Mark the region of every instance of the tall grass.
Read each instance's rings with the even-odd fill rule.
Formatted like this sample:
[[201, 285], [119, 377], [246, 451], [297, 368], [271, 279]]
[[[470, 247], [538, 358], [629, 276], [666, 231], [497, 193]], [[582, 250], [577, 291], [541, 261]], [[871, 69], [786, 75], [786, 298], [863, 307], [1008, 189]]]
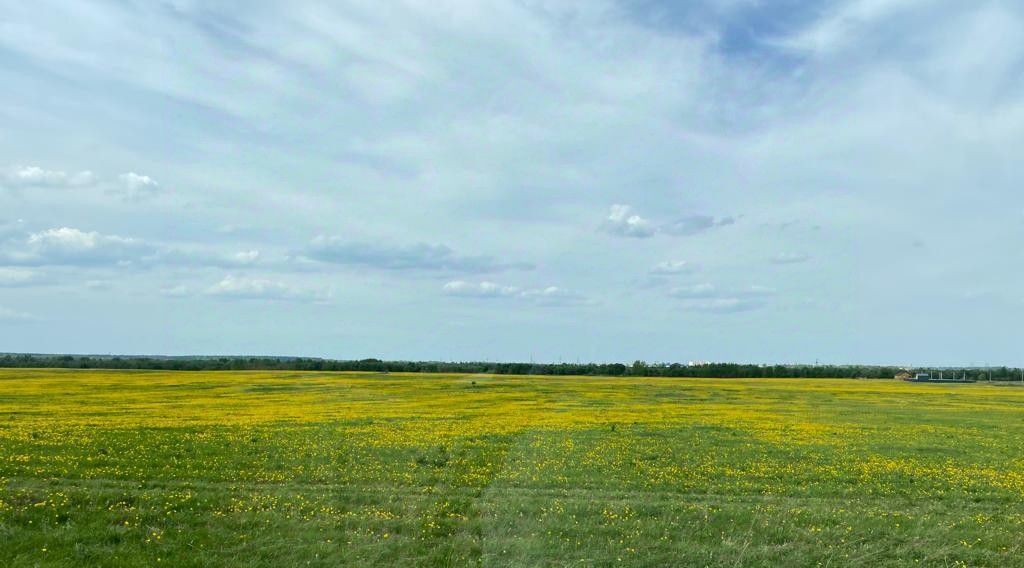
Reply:
[[935, 385], [853, 380], [729, 380], [270, 372], [168, 372], [0, 370], [0, 566], [468, 566], [706, 566], [1024, 566], [1024, 389], [983, 385]]

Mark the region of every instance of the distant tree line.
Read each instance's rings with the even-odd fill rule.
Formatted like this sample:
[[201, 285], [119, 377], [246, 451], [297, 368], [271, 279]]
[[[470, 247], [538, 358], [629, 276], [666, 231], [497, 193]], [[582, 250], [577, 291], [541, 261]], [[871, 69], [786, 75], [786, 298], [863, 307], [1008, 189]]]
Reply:
[[[741, 378], [891, 378], [905, 369], [893, 366], [847, 365], [765, 365], [726, 363], [705, 363], [696, 365], [636, 362], [629, 365], [618, 363], [556, 363], [388, 361], [378, 359], [338, 360], [315, 358], [269, 357], [144, 357], [124, 356], [7, 354], [0, 357], [0, 368], [129, 369], [197, 371], [242, 370], [339, 371], [434, 373], [481, 373], [486, 374], [681, 377]], [[975, 380], [1020, 381], [1024, 375], [1019, 368], [997, 367], [996, 368], [942, 369], [944, 376]], [[915, 371], [930, 372], [937, 377], [940, 371], [922, 368]]]

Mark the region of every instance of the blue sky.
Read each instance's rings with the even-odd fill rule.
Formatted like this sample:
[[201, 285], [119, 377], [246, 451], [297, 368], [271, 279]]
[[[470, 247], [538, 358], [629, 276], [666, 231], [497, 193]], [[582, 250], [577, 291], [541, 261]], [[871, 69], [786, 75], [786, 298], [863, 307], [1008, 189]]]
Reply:
[[1008, 1], [901, 0], [626, 2], [231, 2], [3, 2], [0, 34], [0, 351], [190, 354], [274, 354], [425, 359], [824, 362], [920, 364], [1024, 364], [1016, 334], [1024, 319], [1022, 250], [1024, 207], [1019, 160], [1024, 154], [1024, 4]]

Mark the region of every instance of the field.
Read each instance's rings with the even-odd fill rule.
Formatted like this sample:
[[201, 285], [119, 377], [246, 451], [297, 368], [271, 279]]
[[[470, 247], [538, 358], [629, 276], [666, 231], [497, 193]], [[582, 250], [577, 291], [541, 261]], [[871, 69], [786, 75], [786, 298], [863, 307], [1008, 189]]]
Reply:
[[40, 370], [1, 370], [0, 375], [0, 566], [296, 566], [473, 565], [496, 566], [1024, 566], [1024, 388], [987, 385], [935, 385], [863, 380], [744, 380], [221, 372], [184, 373]]

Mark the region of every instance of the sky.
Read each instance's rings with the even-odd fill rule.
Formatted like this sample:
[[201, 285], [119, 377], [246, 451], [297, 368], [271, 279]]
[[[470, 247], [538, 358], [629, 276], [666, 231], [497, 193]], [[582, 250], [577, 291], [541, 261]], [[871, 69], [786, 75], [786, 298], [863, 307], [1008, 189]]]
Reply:
[[1024, 174], [1024, 3], [1014, 0], [718, 0], [666, 2], [652, 0], [309, 2], [170, 0], [0, 2], [0, 352], [281, 355], [432, 360], [589, 361], [730, 361], [759, 363], [1024, 364], [1018, 331], [1024, 324]]

